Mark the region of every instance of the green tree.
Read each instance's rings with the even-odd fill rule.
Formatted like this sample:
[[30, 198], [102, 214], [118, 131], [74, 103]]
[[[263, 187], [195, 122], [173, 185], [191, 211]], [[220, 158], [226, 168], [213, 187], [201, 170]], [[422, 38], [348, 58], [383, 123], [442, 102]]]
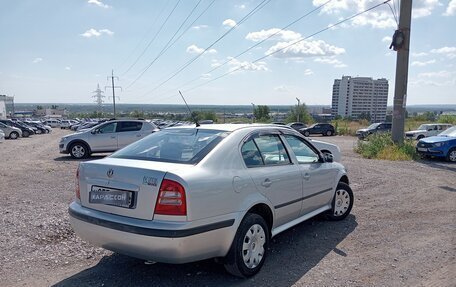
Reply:
[[313, 122], [312, 118], [309, 113], [307, 107], [304, 102], [301, 105], [292, 107], [290, 112], [286, 120], [287, 123], [293, 122], [297, 122], [298, 120], [298, 114], [299, 116], [299, 121], [304, 123], [306, 124], [310, 124]]
[[43, 106], [39, 105], [37, 105], [36, 108], [38, 110], [43, 110]]
[[51, 109], [58, 109], [58, 105], [51, 105]]
[[362, 112], [358, 117], [359, 120], [366, 120], [370, 122], [371, 120], [371, 116], [369, 112]]
[[270, 111], [269, 107], [265, 105], [256, 105], [254, 111], [254, 115], [256, 122], [268, 122], [270, 119], [270, 114], [269, 116]]

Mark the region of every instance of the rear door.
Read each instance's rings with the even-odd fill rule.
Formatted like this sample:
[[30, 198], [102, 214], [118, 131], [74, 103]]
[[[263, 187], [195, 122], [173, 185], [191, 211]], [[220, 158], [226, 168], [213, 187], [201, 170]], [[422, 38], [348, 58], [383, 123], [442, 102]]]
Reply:
[[245, 142], [241, 148], [242, 155], [247, 168], [248, 173], [253, 180], [258, 191], [265, 195], [273, 205], [275, 210], [275, 216], [274, 227], [279, 226], [292, 220], [298, 217], [301, 209], [302, 185], [301, 173], [297, 165], [293, 165], [280, 137], [278, 134], [254, 134]]
[[143, 123], [139, 121], [122, 121], [117, 123], [117, 133], [118, 147], [119, 149], [124, 147], [140, 139], [144, 136], [144, 132], [142, 132]]
[[92, 151], [104, 151], [108, 152], [117, 150], [118, 145], [117, 140], [118, 142], [116, 130], [117, 122], [111, 122], [103, 125], [90, 132], [88, 136], [89, 138], [88, 142]]

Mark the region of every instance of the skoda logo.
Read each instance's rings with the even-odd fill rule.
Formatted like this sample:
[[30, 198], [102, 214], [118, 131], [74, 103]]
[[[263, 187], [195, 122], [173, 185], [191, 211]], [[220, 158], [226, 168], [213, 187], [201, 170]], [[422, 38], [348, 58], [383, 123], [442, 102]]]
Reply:
[[114, 171], [113, 169], [109, 169], [107, 172], [107, 175], [110, 179], [113, 175]]

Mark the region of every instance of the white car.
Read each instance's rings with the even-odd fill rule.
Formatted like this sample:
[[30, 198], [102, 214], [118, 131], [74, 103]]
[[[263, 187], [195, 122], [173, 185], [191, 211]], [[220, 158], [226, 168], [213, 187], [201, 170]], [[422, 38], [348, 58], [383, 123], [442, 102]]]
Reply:
[[0, 142], [3, 142], [5, 139], [5, 132], [4, 134], [3, 130], [0, 129]]
[[453, 126], [450, 124], [444, 124], [438, 123], [436, 124], [424, 124], [420, 125], [418, 129], [416, 130], [406, 132], [405, 135], [407, 139], [412, 139], [419, 140], [426, 137], [435, 136]]
[[85, 158], [94, 153], [112, 152], [124, 147], [158, 130], [155, 125], [149, 122], [142, 120], [111, 120], [95, 126], [91, 128], [62, 137], [59, 144], [60, 153], [69, 154], [74, 158], [80, 159]]
[[155, 133], [103, 159], [80, 163], [77, 173], [76, 199], [69, 207], [70, 222], [76, 233], [85, 240], [112, 251], [147, 260], [169, 263], [184, 263], [216, 257], [221, 258], [228, 272], [241, 277], [250, 277], [260, 270], [267, 256], [272, 237], [318, 214], [325, 213], [329, 220], [342, 220], [351, 212], [354, 198], [344, 166], [334, 161], [331, 155], [324, 155], [307, 139], [295, 130], [274, 125], [214, 125], [168, 128]]

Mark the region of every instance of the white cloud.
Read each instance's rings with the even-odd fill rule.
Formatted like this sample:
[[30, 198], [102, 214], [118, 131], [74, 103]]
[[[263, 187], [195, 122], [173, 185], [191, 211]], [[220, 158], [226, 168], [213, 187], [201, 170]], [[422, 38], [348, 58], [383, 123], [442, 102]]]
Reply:
[[35, 64], [39, 63], [43, 61], [43, 59], [44, 58], [39, 57], [35, 58], [32, 62], [34, 64]]
[[237, 23], [233, 20], [231, 19], [227, 19], [223, 21], [222, 25], [225, 26], [232, 28], [232, 27], [236, 26]]
[[228, 71], [232, 72], [236, 70], [257, 71], [269, 71], [266, 62], [260, 62], [254, 63], [246, 61], [240, 61], [231, 57], [228, 57], [229, 60], [232, 60], [227, 64], [231, 67]]
[[290, 91], [290, 89], [284, 85], [282, 85], [275, 87], [274, 90], [281, 93], [289, 93]]
[[193, 44], [194, 45], [190, 45], [192, 46], [187, 47], [186, 52], [192, 54], [199, 54], [203, 53], [214, 54], [218, 52], [214, 49], [210, 49], [205, 52], [204, 51], [205, 49], [197, 47], [197, 46]]
[[436, 60], [431, 60], [427, 61], [423, 61], [425, 62], [419, 61], [413, 61], [411, 64], [411, 66], [417, 66], [421, 67], [426, 66], [430, 64], [432, 64], [436, 62]]
[[92, 28], [81, 34], [79, 34], [83, 37], [89, 38], [94, 37], [98, 37], [104, 34], [111, 36], [115, 33], [113, 32], [108, 29], [101, 29], [97, 31], [97, 30]]
[[447, 71], [445, 70], [441, 70], [443, 71], [434, 72], [430, 72], [422, 73], [418, 74], [418, 77], [421, 78], [448, 78], [452, 77], [454, 73], [452, 72]]
[[307, 68], [304, 72], [304, 75], [310, 75], [314, 74], [312, 70], [308, 69]]
[[316, 62], [328, 64], [332, 65], [336, 68], [343, 68], [348, 66], [339, 60], [333, 57], [327, 57], [323, 58], [319, 57], [314, 60]]
[[200, 77], [200, 79], [204, 80], [208, 80], [211, 79], [211, 74], [209, 73], [204, 73], [206, 74], [202, 74]]
[[247, 7], [246, 6], [245, 4], [241, 4], [239, 5], [235, 5], [236, 8], [243, 10]]
[[433, 49], [430, 51], [431, 53], [444, 55], [449, 58], [452, 59], [456, 58], [456, 47], [444, 47], [437, 49]]
[[345, 54], [345, 49], [328, 44], [322, 40], [315, 40], [311, 41], [307, 41], [302, 41], [290, 46], [288, 46], [294, 42], [280, 42], [275, 45], [268, 50], [265, 54], [270, 54], [275, 52], [274, 57], [283, 58], [299, 58], [317, 56], [327, 56]]
[[456, 14], [456, 0], [451, 0], [448, 5], [445, 12], [442, 14], [445, 16], [451, 16]]
[[426, 56], [429, 54], [424, 52], [420, 52], [418, 53], [412, 53], [411, 56], [414, 57], [421, 57]]
[[289, 30], [283, 30], [276, 28], [271, 28], [273, 29], [265, 30], [260, 30], [262, 31], [248, 33], [246, 37], [245, 38], [252, 41], [257, 42], [267, 39], [268, 37], [272, 37], [270, 39], [280, 40], [287, 41], [295, 41], [303, 37], [299, 33]]
[[71, 71], [71, 67], [67, 66], [66, 65], [65, 70], [69, 71], [70, 69]]
[[203, 29], [208, 28], [208, 25], [196, 25], [198, 26], [193, 26], [192, 29], [199, 30]]
[[110, 8], [112, 7], [108, 5], [103, 3], [102, 1], [96, 0], [88, 0], [88, 4], [92, 4], [103, 8]]
[[382, 38], [382, 42], [384, 42], [391, 43], [392, 39], [392, 37], [388, 36], [386, 36]]
[[412, 13], [412, 17], [414, 18], [418, 18], [425, 17], [431, 15], [433, 10], [438, 6], [442, 4], [437, 0], [418, 0], [413, 3]]

